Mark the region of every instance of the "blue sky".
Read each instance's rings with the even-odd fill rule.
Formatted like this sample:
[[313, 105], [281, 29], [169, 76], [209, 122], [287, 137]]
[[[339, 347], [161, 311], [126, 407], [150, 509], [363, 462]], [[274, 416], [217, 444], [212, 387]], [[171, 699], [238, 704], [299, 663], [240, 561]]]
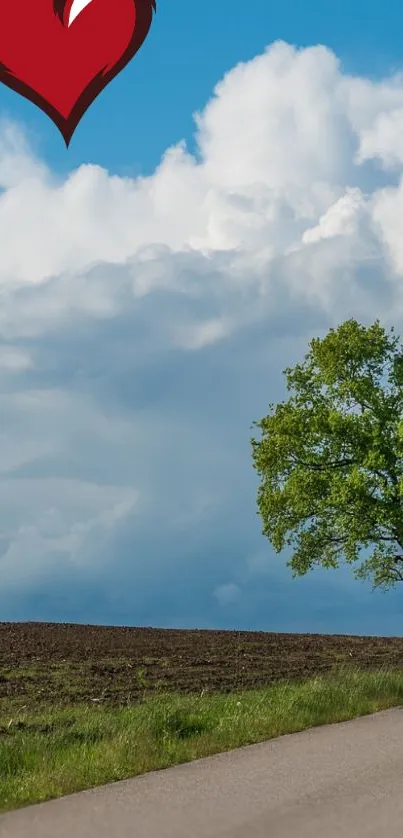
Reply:
[[310, 340], [349, 317], [402, 329], [403, 85], [400, 33], [403, 13], [390, 4], [340, 2], [329, 9], [317, 3], [271, 5], [259, 0], [244, 4], [226, 1], [202, 5], [160, 1], [150, 34], [136, 58], [86, 112], [67, 151], [56, 128], [41, 111], [4, 87], [0, 89], [0, 288], [2, 296], [0, 315], [0, 620], [46, 620], [117, 624], [391, 635], [401, 633], [402, 589], [382, 594], [353, 579], [351, 568], [321, 571], [293, 581], [284, 556], [277, 556], [261, 535], [249, 442], [252, 422], [286, 396], [282, 369], [301, 361]]

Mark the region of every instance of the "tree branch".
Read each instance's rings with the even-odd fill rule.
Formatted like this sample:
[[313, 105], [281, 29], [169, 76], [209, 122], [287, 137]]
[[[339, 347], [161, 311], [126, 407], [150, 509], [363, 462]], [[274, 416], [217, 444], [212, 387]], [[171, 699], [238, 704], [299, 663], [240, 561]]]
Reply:
[[337, 461], [332, 462], [324, 464], [310, 463], [300, 459], [295, 456], [296, 455], [291, 454], [291, 459], [298, 464], [316, 470], [324, 471], [330, 468], [339, 468], [351, 465], [360, 465], [355, 459], [348, 459]]
[[396, 582], [401, 581], [403, 582], [403, 573], [396, 568], [390, 568], [389, 571], [382, 574], [378, 576], [378, 580], [373, 587], [378, 587], [384, 582], [388, 582], [392, 581]]

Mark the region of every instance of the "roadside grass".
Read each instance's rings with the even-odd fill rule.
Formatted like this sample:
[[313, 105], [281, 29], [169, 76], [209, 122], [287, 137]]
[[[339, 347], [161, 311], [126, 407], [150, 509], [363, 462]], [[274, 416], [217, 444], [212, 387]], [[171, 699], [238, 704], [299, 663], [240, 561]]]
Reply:
[[403, 704], [403, 669], [383, 669], [371, 672], [349, 666], [299, 682], [283, 681], [262, 689], [228, 694], [205, 694], [189, 696], [162, 694], [144, 698], [143, 702], [120, 709], [97, 704], [92, 706], [49, 707], [34, 714], [20, 709], [7, 714], [3, 708], [0, 717], [0, 813], [9, 810], [203, 757], [323, 724], [338, 722]]

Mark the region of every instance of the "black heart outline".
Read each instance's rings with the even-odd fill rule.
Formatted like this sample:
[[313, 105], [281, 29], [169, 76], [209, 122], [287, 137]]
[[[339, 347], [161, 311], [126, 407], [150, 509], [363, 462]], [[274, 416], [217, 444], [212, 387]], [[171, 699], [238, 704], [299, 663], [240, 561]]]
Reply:
[[[156, 12], [156, 0], [135, 0], [136, 12], [135, 28], [130, 43], [121, 58], [111, 70], [104, 75], [105, 68], [101, 69], [97, 75], [87, 86], [77, 101], [70, 114], [67, 118], [62, 117], [54, 107], [28, 85], [20, 81], [7, 66], [0, 62], [0, 81], [14, 91], [18, 93], [41, 109], [53, 122], [57, 127], [62, 135], [67, 148], [80, 121], [87, 110], [97, 97], [113, 78], [119, 74], [139, 50], [146, 38], [150, 29], [153, 18], [153, 12]], [[54, 0], [54, 12], [59, 18], [63, 25], [63, 15], [67, 0]]]

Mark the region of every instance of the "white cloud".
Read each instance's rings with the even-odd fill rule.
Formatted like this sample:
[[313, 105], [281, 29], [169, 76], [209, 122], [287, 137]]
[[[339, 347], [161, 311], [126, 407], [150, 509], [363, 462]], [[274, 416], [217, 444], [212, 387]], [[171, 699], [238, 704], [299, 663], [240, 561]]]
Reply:
[[372, 198], [372, 216], [373, 224], [377, 231], [380, 239], [383, 243], [385, 248], [385, 254], [391, 273], [391, 278], [397, 280], [397, 291], [399, 291], [403, 268], [402, 214], [403, 204], [403, 184], [401, 179], [398, 186], [385, 188], [376, 192]]
[[[238, 65], [219, 83], [202, 113], [197, 114], [197, 156], [189, 154], [183, 141], [169, 149], [151, 177], [120, 178], [95, 165], [84, 165], [61, 180], [33, 156], [17, 126], [3, 126], [0, 138], [0, 358], [0, 458], [1, 604], [12, 591], [15, 605], [22, 575], [21, 598], [44, 587], [51, 592], [62, 578], [66, 611], [79, 596], [83, 604], [95, 584], [98, 598], [139, 615], [165, 613], [165, 620], [189, 620], [199, 596], [204, 604], [237, 596], [246, 607], [240, 579], [250, 579], [249, 558], [271, 549], [260, 540], [249, 447], [250, 425], [273, 401], [284, 397], [282, 368], [302, 359], [309, 340], [347, 317], [402, 326], [401, 277], [403, 273], [400, 111], [403, 107], [403, 77], [376, 82], [345, 76], [335, 55], [324, 46], [298, 50], [280, 41], [250, 62]], [[237, 579], [220, 587], [219, 578]]]
[[219, 604], [223, 606], [235, 603], [238, 599], [241, 593], [239, 586], [234, 583], [228, 583], [218, 586], [213, 592], [216, 599], [218, 600]]
[[359, 189], [355, 188], [354, 189], [348, 188], [345, 194], [332, 205], [320, 219], [316, 227], [306, 230], [302, 237], [303, 243], [309, 243], [332, 237], [343, 235], [353, 235], [356, 231], [356, 223], [361, 214], [361, 211], [365, 212], [365, 202], [364, 197]]
[[12, 347], [4, 346], [0, 348], [0, 369], [4, 371], [19, 371], [27, 369], [32, 366], [32, 360], [27, 352]]

